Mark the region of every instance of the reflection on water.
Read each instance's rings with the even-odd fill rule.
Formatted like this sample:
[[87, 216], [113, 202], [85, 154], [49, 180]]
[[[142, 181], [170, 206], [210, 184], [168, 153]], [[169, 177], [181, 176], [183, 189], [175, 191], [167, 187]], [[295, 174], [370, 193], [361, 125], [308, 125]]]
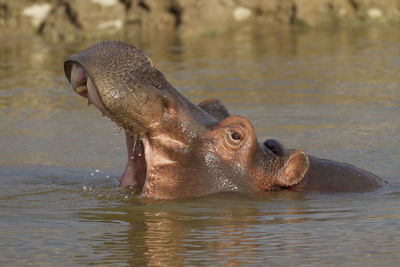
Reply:
[[372, 28], [341, 31], [280, 32], [244, 32], [234, 35], [208, 37], [200, 40], [173, 40], [139, 44], [153, 60], [169, 81], [195, 103], [212, 96], [221, 99], [234, 114], [247, 116], [253, 123], [259, 139], [276, 138], [288, 147], [301, 148], [316, 155], [348, 162], [375, 172], [395, 186], [378, 193], [325, 195], [276, 192], [254, 195], [225, 194], [177, 201], [152, 201], [138, 199], [128, 191], [116, 188], [125, 160], [124, 138], [120, 130], [70, 90], [63, 73], [63, 60], [69, 55], [87, 47], [92, 43], [75, 43], [53, 44], [36, 40], [9, 40], [0, 36], [0, 153], [0, 213], [0, 265], [26, 264], [71, 265], [95, 263], [138, 266], [223, 265], [286, 265], [309, 264], [377, 265], [394, 266], [399, 262], [400, 239], [396, 233], [400, 225], [400, 196], [398, 188], [400, 168], [400, 82], [400, 31]]

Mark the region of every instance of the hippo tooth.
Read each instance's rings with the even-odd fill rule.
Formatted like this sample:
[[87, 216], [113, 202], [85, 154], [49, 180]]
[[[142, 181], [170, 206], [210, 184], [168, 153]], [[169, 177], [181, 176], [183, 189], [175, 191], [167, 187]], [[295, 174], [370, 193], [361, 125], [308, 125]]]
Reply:
[[85, 85], [83, 85], [79, 87], [74, 90], [78, 93], [81, 93], [85, 91], [87, 91], [87, 86]]

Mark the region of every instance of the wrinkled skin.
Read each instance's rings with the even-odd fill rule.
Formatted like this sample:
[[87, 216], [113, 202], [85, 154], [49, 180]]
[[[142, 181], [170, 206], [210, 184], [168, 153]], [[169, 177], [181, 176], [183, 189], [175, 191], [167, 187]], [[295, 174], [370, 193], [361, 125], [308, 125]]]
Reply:
[[220, 100], [208, 99], [195, 106], [172, 87], [144, 53], [125, 42], [109, 41], [100, 43], [68, 58], [64, 64], [65, 73], [74, 90], [93, 104], [104, 114], [125, 130], [128, 155], [126, 168], [120, 180], [120, 186], [137, 186], [142, 196], [159, 199], [168, 199], [192, 197], [222, 192], [242, 192], [249, 193], [277, 189], [330, 192], [345, 191], [370, 191], [380, 187], [382, 183], [375, 175], [346, 164], [311, 157], [301, 150], [286, 150], [278, 141], [270, 139], [262, 144], [258, 142], [252, 125], [245, 117], [231, 116]]

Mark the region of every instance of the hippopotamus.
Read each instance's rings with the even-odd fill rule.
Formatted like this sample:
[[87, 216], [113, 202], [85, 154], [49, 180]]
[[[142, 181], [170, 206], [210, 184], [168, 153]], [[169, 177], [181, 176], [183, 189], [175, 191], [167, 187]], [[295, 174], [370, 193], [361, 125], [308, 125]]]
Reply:
[[74, 91], [86, 99], [125, 131], [127, 150], [127, 164], [120, 180], [119, 187], [136, 187], [143, 197], [158, 199], [172, 199], [194, 197], [223, 192], [253, 193], [274, 190], [287, 190], [303, 192], [364, 192], [376, 190], [382, 186], [383, 182], [378, 176], [349, 164], [314, 157], [299, 149], [286, 149], [279, 141], [272, 139], [262, 142], [258, 141], [252, 123], [245, 117], [231, 115], [226, 107], [218, 99], [206, 99], [197, 105], [191, 102], [175, 89], [142, 51], [124, 41], [105, 41], [90, 47], [83, 51], [67, 58], [64, 63], [65, 73]]

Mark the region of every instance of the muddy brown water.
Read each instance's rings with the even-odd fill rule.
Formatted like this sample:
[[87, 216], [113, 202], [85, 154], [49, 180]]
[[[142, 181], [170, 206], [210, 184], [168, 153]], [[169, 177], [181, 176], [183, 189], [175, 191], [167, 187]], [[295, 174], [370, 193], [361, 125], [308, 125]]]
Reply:
[[86, 102], [71, 91], [63, 74], [62, 63], [67, 56], [84, 48], [92, 43], [49, 43], [38, 40], [24, 40], [0, 36], [0, 265], [5, 266], [69, 266], [94, 264], [120, 266], [235, 266], [296, 265], [398, 266], [400, 261], [400, 33], [397, 28], [372, 28], [335, 31], [241, 33], [234, 36], [212, 36], [194, 41], [173, 40], [141, 45], [155, 64], [182, 93], [195, 103], [212, 96], [221, 99], [234, 114], [246, 116], [253, 122], [260, 141], [274, 137], [288, 147], [304, 149], [312, 154], [351, 163], [376, 173], [393, 185], [377, 192], [357, 194], [307, 194], [288, 192], [268, 192], [254, 195], [224, 194], [173, 201], [151, 201], [138, 198], [129, 191], [117, 189], [118, 176], [122, 173], [126, 157], [123, 133], [93, 107], [88, 108]]

